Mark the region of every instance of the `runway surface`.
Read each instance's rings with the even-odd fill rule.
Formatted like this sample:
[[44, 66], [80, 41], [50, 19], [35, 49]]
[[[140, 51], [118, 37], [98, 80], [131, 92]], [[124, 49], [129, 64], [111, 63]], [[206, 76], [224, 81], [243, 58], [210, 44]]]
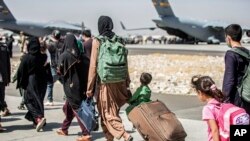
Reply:
[[[126, 45], [129, 51], [129, 55], [139, 55], [139, 54], [143, 55], [155, 53], [166, 54], [181, 54], [200, 55], [205, 55], [220, 56], [224, 56], [225, 52], [230, 49], [224, 42], [223, 44], [217, 45], [212, 45], [202, 44], [196, 45], [178, 44], [170, 44], [162, 45], [158, 44], [152, 45], [154, 44], [142, 45]], [[249, 49], [250, 49], [250, 44], [244, 44], [243, 46]]]
[[[200, 55], [207, 55], [220, 56], [224, 56], [225, 52], [230, 49], [224, 42], [223, 44], [217, 45], [197, 44], [199, 45], [180, 44], [164, 44], [166, 45], [158, 44], [137, 44], [133, 45], [129, 44], [125, 46], [129, 49], [129, 55], [143, 55], [155, 53], [166, 54], [181, 54]], [[13, 53], [20, 53], [19, 48], [16, 46], [14, 46], [13, 49]], [[243, 44], [243, 46], [249, 49], [250, 49], [250, 44]]]

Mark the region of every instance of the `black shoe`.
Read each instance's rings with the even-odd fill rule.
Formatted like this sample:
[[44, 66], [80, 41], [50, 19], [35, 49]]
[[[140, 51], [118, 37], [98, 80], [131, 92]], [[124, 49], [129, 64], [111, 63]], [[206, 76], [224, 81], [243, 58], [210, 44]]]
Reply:
[[26, 110], [25, 106], [23, 105], [21, 105], [17, 107], [19, 110]]

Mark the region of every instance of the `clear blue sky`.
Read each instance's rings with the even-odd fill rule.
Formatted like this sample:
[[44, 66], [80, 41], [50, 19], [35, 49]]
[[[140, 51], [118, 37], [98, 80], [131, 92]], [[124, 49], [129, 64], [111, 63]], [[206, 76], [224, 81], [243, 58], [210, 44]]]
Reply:
[[[40, 22], [44, 22], [54, 20], [64, 20], [69, 22], [80, 23], [84, 21], [85, 25], [91, 29], [95, 33], [97, 33], [97, 21], [100, 15], [109, 15], [113, 19], [115, 26], [115, 31], [121, 34], [135, 33], [144, 34], [164, 34], [165, 32], [160, 30], [152, 31], [128, 32], [123, 31], [120, 26], [119, 21], [123, 21], [125, 25], [129, 28], [142, 27], [154, 27], [155, 25], [152, 21], [152, 19], [159, 19], [158, 14], [154, 8], [151, 0], [5, 0], [10, 9], [18, 20], [30, 20]], [[175, 14], [180, 17], [191, 18], [201, 20], [212, 20], [216, 21], [220, 20], [229, 23], [238, 23], [248, 25], [250, 25], [250, 17], [247, 13], [249, 12], [250, 0], [169, 0]]]

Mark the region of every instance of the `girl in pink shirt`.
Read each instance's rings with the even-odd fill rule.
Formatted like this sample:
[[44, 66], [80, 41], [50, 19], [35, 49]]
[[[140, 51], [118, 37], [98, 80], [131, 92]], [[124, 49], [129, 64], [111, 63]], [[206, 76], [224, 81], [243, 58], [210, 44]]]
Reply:
[[222, 93], [221, 90], [218, 89], [215, 84], [211, 77], [207, 76], [202, 76], [196, 75], [198, 76], [193, 76], [191, 82], [193, 88], [194, 88], [197, 93], [199, 100], [207, 103], [204, 107], [202, 113], [202, 119], [207, 122], [208, 128], [208, 141], [220, 141], [219, 132], [219, 128], [217, 123], [216, 120], [217, 119], [215, 111], [215, 105], [223, 101], [223, 97], [224, 98]]

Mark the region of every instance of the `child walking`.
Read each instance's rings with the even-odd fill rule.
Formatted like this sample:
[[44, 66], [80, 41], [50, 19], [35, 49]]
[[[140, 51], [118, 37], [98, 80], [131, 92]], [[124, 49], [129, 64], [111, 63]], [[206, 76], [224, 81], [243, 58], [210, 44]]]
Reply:
[[131, 105], [127, 107], [126, 110], [127, 116], [131, 110], [135, 107], [141, 104], [142, 103], [146, 102], [150, 102], [151, 101], [150, 99], [151, 95], [151, 91], [148, 85], [151, 82], [152, 78], [151, 74], [147, 73], [142, 73], [140, 79], [141, 85], [137, 89], [133, 95], [129, 100], [128, 103]]
[[[207, 76], [203, 76], [195, 75], [197, 76], [193, 76], [191, 82], [192, 86], [196, 91], [198, 95], [199, 100], [207, 103], [203, 108], [202, 115], [202, 119], [207, 122], [208, 128], [208, 141], [228, 141], [230, 140], [229, 133], [229, 129], [230, 125], [248, 125], [249, 123], [249, 116], [245, 111], [245, 110], [234, 105], [230, 104], [222, 103], [223, 99], [224, 101], [224, 96], [221, 90], [218, 89], [215, 84], [211, 77]], [[235, 123], [231, 123], [231, 118], [233, 118], [233, 121], [240, 121]], [[230, 123], [226, 124], [225, 123], [226, 120], [230, 120]], [[228, 112], [229, 114], [227, 119], [225, 113]], [[233, 109], [238, 109], [234, 111], [230, 111]], [[238, 115], [236, 114], [234, 113], [238, 113]]]
[[197, 76], [193, 76], [191, 81], [192, 87], [196, 90], [199, 100], [207, 103], [203, 108], [202, 115], [202, 119], [207, 122], [208, 126], [208, 141], [220, 141], [219, 132], [219, 128], [216, 121], [215, 112], [215, 108], [216, 104], [218, 104], [222, 102], [224, 97], [221, 91], [216, 86], [213, 80], [208, 76], [203, 76], [195, 75]]

